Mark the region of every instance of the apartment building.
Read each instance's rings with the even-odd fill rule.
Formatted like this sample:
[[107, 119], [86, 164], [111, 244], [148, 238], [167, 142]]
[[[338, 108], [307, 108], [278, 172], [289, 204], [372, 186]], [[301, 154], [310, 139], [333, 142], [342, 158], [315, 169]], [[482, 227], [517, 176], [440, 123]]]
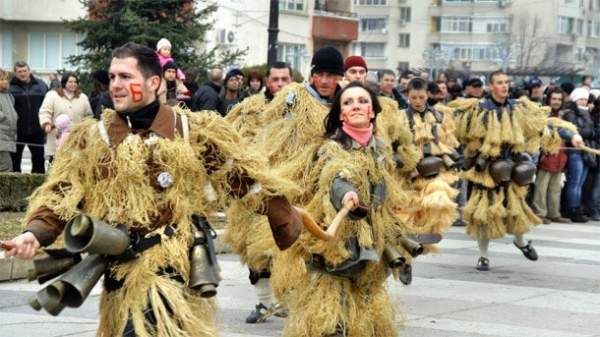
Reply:
[[[279, 0], [278, 60], [286, 61], [305, 76], [309, 73], [310, 61], [315, 50], [326, 45], [333, 45], [345, 55], [350, 53], [351, 42], [358, 37], [358, 19], [351, 11], [350, 2], [343, 0]], [[213, 31], [208, 34], [207, 48], [218, 46], [227, 50], [247, 50], [247, 54], [240, 66], [263, 64], [267, 62], [268, 45], [269, 1], [259, 0], [246, 1], [242, 0], [224, 0], [217, 3], [219, 7], [215, 15], [215, 25]]]
[[14, 62], [21, 60], [28, 62], [33, 71], [40, 75], [46, 75], [60, 69], [73, 67], [67, 62], [67, 57], [82, 52], [76, 44], [80, 39], [78, 35], [68, 30], [61, 19], [71, 20], [87, 14], [78, 0], [1, 0], [0, 5], [0, 67], [12, 70]]
[[427, 19], [428, 2], [420, 0], [352, 0], [352, 11], [356, 13], [360, 21], [358, 40], [351, 45], [353, 54], [363, 56], [367, 61], [370, 69], [374, 70], [387, 68], [397, 70], [401, 70], [424, 66], [423, 53], [427, 47], [427, 37], [429, 29], [429, 23]]
[[498, 68], [527, 70], [543, 68], [551, 70], [596, 73], [600, 72], [600, 0], [430, 0], [426, 1], [406, 0], [353, 0], [352, 11], [357, 13], [360, 23], [358, 40], [352, 45], [354, 53], [366, 57], [372, 68], [389, 68], [399, 70], [410, 68], [447, 68], [475, 72], [487, 72]]

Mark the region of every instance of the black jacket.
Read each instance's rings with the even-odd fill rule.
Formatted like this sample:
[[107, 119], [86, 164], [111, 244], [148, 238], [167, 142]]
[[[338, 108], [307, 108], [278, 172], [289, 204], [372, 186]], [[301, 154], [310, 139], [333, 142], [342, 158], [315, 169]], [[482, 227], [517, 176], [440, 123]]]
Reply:
[[110, 109], [114, 109], [113, 105], [112, 100], [108, 91], [105, 91], [95, 96], [90, 99], [90, 104], [95, 118], [99, 120], [102, 113], [104, 109], [108, 108]]
[[579, 133], [586, 142], [594, 140], [594, 124], [590, 116], [589, 111], [585, 111], [577, 108], [574, 102], [570, 102], [566, 108], [563, 113], [563, 119], [576, 125]]
[[[405, 109], [408, 107], [408, 103], [396, 88], [393, 88], [392, 91], [392, 97], [389, 97], [397, 101], [398, 104], [400, 109]], [[380, 96], [387, 96], [381, 92], [380, 92]]]
[[221, 101], [219, 94], [221, 88], [213, 83], [211, 82], [207, 82], [202, 85], [199, 88], [194, 94], [192, 98], [191, 107], [191, 111], [209, 110], [218, 111]]
[[48, 90], [48, 86], [41, 80], [31, 75], [31, 80], [28, 84], [17, 79], [16, 77], [11, 80], [9, 90], [15, 100], [15, 109], [18, 115], [17, 129], [18, 135], [37, 136], [45, 136], [39, 122], [39, 110], [46, 94]]

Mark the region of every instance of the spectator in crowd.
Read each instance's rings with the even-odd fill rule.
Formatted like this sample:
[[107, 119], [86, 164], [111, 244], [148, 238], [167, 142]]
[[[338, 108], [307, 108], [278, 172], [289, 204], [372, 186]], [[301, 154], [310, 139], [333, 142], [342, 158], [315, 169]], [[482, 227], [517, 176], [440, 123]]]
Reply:
[[[168, 61], [175, 62], [174, 58], [172, 56], [172, 46], [169, 40], [165, 38], [161, 38], [157, 43], [156, 49], [156, 53], [159, 59], [161, 67], [165, 67], [164, 66]], [[176, 77], [182, 82], [186, 80], [185, 75], [181, 69], [176, 69]]]
[[[567, 163], [567, 178], [563, 192], [565, 200], [566, 209], [563, 210], [563, 215], [569, 218], [574, 222], [587, 222], [589, 219], [584, 215], [582, 207], [582, 189], [588, 173], [588, 170], [592, 160], [595, 162], [595, 157], [588, 155], [582, 151], [568, 150], [567, 153], [568, 158]], [[581, 88], [576, 88], [570, 95], [571, 102], [566, 105], [565, 111], [561, 113], [564, 119], [576, 125], [581, 136], [587, 145], [593, 138], [593, 124], [588, 109], [588, 102], [589, 94], [587, 89]]]
[[199, 86], [197, 82], [198, 76], [199, 74], [197, 70], [192, 68], [191, 68], [184, 70], [185, 78], [184, 84], [188, 89], [188, 90], [192, 95], [197, 92]]
[[14, 99], [8, 91], [9, 86], [8, 79], [8, 73], [0, 68], [0, 172], [5, 172], [12, 171], [13, 168], [11, 154], [16, 151], [17, 129], [17, 113], [14, 108]]
[[61, 79], [61, 87], [57, 89], [49, 91], [46, 95], [39, 110], [39, 121], [42, 128], [47, 135], [45, 148], [46, 154], [52, 162], [56, 149], [56, 141], [59, 136], [56, 127], [56, 119], [61, 115], [67, 115], [73, 124], [77, 123], [86, 117], [92, 117], [93, 113], [87, 96], [79, 90], [79, 80], [76, 74], [71, 72], [66, 72]]
[[[586, 184], [588, 188], [584, 187], [584, 196], [586, 212], [591, 221], [600, 221], [600, 171], [599, 158], [595, 156], [596, 162], [596, 166], [590, 170]], [[596, 149], [600, 149], [600, 96], [589, 95], [593, 106], [590, 111], [590, 116], [593, 122], [594, 134], [593, 139], [590, 146]]]
[[439, 90], [439, 98], [441, 99], [440, 102], [445, 104], [447, 102], [448, 98], [448, 89], [446, 81], [442, 81], [438, 80], [437, 83]]
[[172, 61], [168, 61], [162, 66], [163, 76], [159, 89], [157, 93], [161, 104], [165, 104], [171, 106], [175, 106], [180, 101], [189, 101], [188, 90], [181, 80], [177, 79], [177, 65]]
[[49, 88], [50, 90], [60, 88], [60, 82], [58, 79], [58, 75], [55, 73], [53, 73], [49, 75]]
[[405, 71], [400, 76], [398, 80], [398, 85], [396, 89], [401, 95], [403, 99], [407, 102], [408, 102], [407, 95], [407, 89], [408, 83], [412, 77], [414, 77], [411, 72]]
[[220, 96], [219, 95], [221, 104], [218, 110], [221, 115], [225, 116], [233, 106], [241, 101], [241, 96], [239, 90], [241, 85], [240, 78], [241, 70], [237, 69], [231, 69], [226, 75], [223, 88], [222, 88]]
[[100, 116], [105, 108], [113, 108], [112, 102], [108, 88], [110, 81], [108, 71], [101, 69], [95, 71], [92, 75], [92, 91], [89, 96], [90, 104], [92, 110], [96, 119], [100, 119]]
[[543, 102], [544, 96], [543, 83], [540, 79], [536, 78], [532, 78], [528, 83], [528, 95], [531, 101], [533, 101], [541, 104]]
[[[561, 183], [562, 174], [567, 162], [567, 155], [565, 150], [561, 149], [558, 154], [542, 153], [539, 164], [539, 167], [536, 176], [533, 200], [533, 208], [537, 215], [542, 219], [543, 223], [548, 224], [552, 222], [559, 223], [566, 223], [570, 221], [560, 216], [560, 207]], [[559, 113], [563, 105], [564, 93], [559, 87], [549, 91], [547, 95], [546, 103], [551, 109], [551, 117], [559, 117]]]
[[365, 84], [368, 72], [368, 68], [365, 60], [360, 56], [354, 55], [346, 58], [344, 62], [344, 79], [349, 82], [355, 81], [359, 81]]
[[423, 71], [419, 73], [419, 77], [426, 81], [429, 81], [429, 73], [427, 71]]
[[436, 79], [436, 84], [437, 82], [439, 86], [440, 83], [442, 83], [446, 84], [448, 82], [448, 78], [446, 74], [447, 73], [441, 72], [439, 74], [438, 72]]
[[476, 77], [473, 77], [465, 81], [464, 88], [464, 94], [466, 98], [483, 98], [484, 96], [484, 91], [483, 86], [484, 84], [482, 80]]
[[590, 75], [584, 75], [582, 78], [581, 83], [581, 87], [583, 87], [589, 90], [593, 89], [592, 88], [593, 77]]
[[428, 97], [427, 104], [430, 106], [434, 106], [439, 103], [444, 103], [444, 99], [443, 94], [438, 84], [434, 82], [428, 82], [427, 87], [427, 93]]
[[17, 141], [16, 152], [12, 154], [13, 171], [17, 172], [21, 172], [21, 166], [22, 154], [25, 146], [27, 146], [31, 154], [32, 168], [32, 173], [45, 173], [45, 163], [44, 152], [45, 134], [40, 125], [38, 113], [43, 100], [48, 90], [48, 86], [41, 79], [34, 77], [31, 73], [29, 66], [26, 62], [20, 61], [14, 65], [15, 76], [10, 82], [9, 90], [15, 101], [14, 107], [18, 114], [17, 131]]
[[565, 82], [560, 85], [560, 87], [563, 91], [565, 94], [565, 98], [564, 103], [569, 102], [570, 100], [570, 95], [575, 88], [574, 84], [570, 82]]
[[192, 99], [191, 108], [193, 111], [208, 110], [217, 111], [221, 103], [220, 102], [219, 94], [223, 83], [223, 71], [220, 69], [211, 69], [208, 73], [208, 81], [201, 85], [194, 94]]
[[408, 105], [406, 101], [394, 86], [395, 80], [395, 74], [392, 70], [386, 69], [378, 73], [380, 96], [385, 96], [393, 99], [397, 101], [400, 108], [403, 109], [407, 107]]
[[264, 87], [264, 78], [260, 71], [256, 69], [252, 69], [248, 75], [248, 80], [246, 85], [247, 87], [243, 95], [244, 98], [257, 94], [263, 91]]
[[458, 83], [455, 83], [448, 86], [448, 102], [452, 101], [458, 98], [464, 97], [463, 95], [463, 91], [461, 87]]

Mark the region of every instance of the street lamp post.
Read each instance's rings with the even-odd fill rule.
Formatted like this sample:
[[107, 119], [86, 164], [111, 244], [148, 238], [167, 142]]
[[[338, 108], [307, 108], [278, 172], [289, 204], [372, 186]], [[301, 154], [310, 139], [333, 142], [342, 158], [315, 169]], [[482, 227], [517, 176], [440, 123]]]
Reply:
[[279, 6], [279, 0], [271, 0], [270, 3], [269, 26], [268, 29], [268, 52], [267, 63], [269, 67], [276, 61], [277, 57], [277, 38], [279, 30], [278, 28]]

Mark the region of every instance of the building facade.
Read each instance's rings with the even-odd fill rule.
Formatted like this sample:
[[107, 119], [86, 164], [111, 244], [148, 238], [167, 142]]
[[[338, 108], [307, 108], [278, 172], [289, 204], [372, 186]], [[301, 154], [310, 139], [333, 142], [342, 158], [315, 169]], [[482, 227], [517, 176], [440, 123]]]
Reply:
[[352, 0], [352, 9], [360, 19], [359, 38], [353, 45], [353, 53], [367, 58], [371, 68], [387, 68], [398, 70], [421, 68], [436, 69], [453, 69], [478, 73], [488, 72], [495, 69], [568, 69], [600, 75], [600, 9], [600, 0], [430, 0], [426, 1], [408, 0]]
[[[358, 33], [358, 19], [351, 11], [350, 2], [343, 0], [279, 0], [278, 60], [287, 62], [295, 69], [299, 71], [305, 76], [309, 73], [310, 63], [314, 50], [326, 45], [332, 45], [339, 49], [344, 55], [348, 55], [350, 51], [351, 41], [356, 40]], [[269, 1], [257, 0], [248, 1], [240, 0], [225, 0], [217, 2], [218, 9], [215, 15], [215, 24], [212, 32], [209, 32], [206, 47], [210, 49], [216, 46], [225, 50], [247, 50], [247, 54], [242, 63], [234, 66], [247, 66], [263, 64], [267, 62], [268, 47]]]
[[77, 55], [81, 52], [77, 46], [80, 36], [68, 30], [61, 19], [73, 20], [87, 14], [78, 0], [1, 0], [0, 5], [0, 67], [11, 71], [15, 62], [20, 61], [26, 61], [34, 72], [43, 76], [53, 73], [58, 69], [69, 69], [73, 67], [67, 60], [68, 56]]

